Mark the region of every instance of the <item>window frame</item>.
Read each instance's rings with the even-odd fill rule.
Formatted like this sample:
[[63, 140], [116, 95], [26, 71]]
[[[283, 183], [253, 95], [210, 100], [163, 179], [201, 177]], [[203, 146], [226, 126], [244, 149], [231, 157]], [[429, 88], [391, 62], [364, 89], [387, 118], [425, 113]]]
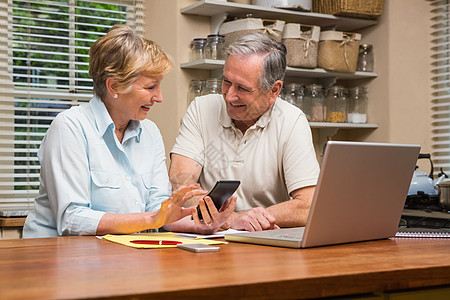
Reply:
[[[7, 0], [0, 3], [0, 72], [0, 210], [29, 210], [34, 208], [34, 200], [38, 195], [40, 166], [37, 156], [38, 148], [52, 120], [59, 112], [88, 101], [92, 98], [92, 80], [87, 76], [89, 47], [92, 42], [106, 33], [113, 23], [126, 23], [142, 36], [143, 32], [144, 9], [143, 0], [96, 0], [92, 1], [82, 0]], [[82, 40], [83, 28], [90, 27], [97, 30], [92, 36], [98, 36], [97, 38]], [[62, 27], [38, 26], [51, 14], [59, 16], [63, 21], [50, 18], [48, 24], [57, 23]], [[65, 45], [66, 49], [61, 56], [68, 59], [55, 59], [59, 53], [49, 50], [58, 45]], [[107, 11], [117, 5], [116, 19]], [[66, 36], [51, 35], [52, 31], [57, 32], [66, 31]], [[59, 40], [61, 44], [43, 43], [47, 40]], [[29, 5], [29, 9], [16, 7], [18, 3]], [[27, 33], [20, 33], [18, 28], [28, 27]], [[47, 56], [46, 59], [34, 58], [33, 54]], [[93, 3], [102, 4], [105, 9], [90, 5]], [[67, 76], [48, 76], [52, 74], [67, 74]], [[33, 17], [33, 13], [41, 14], [42, 18]], [[46, 53], [40, 47], [47, 48], [50, 52]], [[19, 78], [25, 78], [22, 84], [18, 82]], [[96, 15], [89, 18], [88, 11]], [[106, 18], [98, 17], [102, 14], [107, 14]], [[20, 50], [22, 44], [25, 50]], [[120, 20], [119, 15], [124, 15]], [[104, 21], [105, 25], [100, 25]]]

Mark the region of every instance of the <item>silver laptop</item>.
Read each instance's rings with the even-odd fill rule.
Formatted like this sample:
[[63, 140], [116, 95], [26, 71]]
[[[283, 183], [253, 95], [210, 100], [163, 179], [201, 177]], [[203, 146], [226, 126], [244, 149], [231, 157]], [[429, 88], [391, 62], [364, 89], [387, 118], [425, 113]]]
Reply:
[[398, 227], [409, 187], [420, 149], [419, 145], [376, 143], [346, 142], [329, 141], [327, 145], [322, 164], [308, 219], [305, 227], [287, 228], [254, 232], [244, 232], [225, 234], [225, 239], [229, 241], [297, 248], [302, 248], [345, 243], [389, 238], [395, 235]]

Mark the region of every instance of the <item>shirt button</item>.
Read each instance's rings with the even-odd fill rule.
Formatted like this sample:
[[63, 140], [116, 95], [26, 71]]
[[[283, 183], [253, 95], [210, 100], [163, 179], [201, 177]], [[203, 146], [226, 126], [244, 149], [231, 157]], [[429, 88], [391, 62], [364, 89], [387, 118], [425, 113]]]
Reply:
[[110, 181], [109, 179], [106, 179], [106, 180], [107, 185]]
[[127, 176], [125, 176], [125, 180], [128, 181], [129, 179], [129, 177]]
[[138, 201], [136, 200], [134, 201], [135, 205], [138, 205]]

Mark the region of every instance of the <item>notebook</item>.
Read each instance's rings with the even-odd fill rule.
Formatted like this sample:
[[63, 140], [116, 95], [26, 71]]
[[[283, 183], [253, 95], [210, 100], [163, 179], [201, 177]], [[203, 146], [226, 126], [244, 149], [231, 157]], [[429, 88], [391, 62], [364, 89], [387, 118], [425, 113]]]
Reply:
[[399, 228], [395, 236], [395, 237], [406, 238], [450, 238], [450, 228], [435, 228], [437, 229], [431, 228]]
[[420, 149], [419, 145], [330, 141], [327, 144], [320, 173], [305, 227], [287, 228], [254, 232], [242, 232], [231, 234], [225, 234], [225, 239], [229, 241], [297, 248], [303, 248], [380, 239], [392, 237], [396, 234], [409, 187]]

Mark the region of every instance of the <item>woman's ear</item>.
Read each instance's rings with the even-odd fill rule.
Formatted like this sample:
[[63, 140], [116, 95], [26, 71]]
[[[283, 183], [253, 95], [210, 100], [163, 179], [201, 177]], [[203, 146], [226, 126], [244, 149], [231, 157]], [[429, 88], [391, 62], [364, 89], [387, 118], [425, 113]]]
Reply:
[[118, 95], [118, 86], [117, 81], [110, 77], [109, 76], [106, 80], [106, 88], [108, 92], [109, 96], [116, 98], [118, 97], [114, 95]]

